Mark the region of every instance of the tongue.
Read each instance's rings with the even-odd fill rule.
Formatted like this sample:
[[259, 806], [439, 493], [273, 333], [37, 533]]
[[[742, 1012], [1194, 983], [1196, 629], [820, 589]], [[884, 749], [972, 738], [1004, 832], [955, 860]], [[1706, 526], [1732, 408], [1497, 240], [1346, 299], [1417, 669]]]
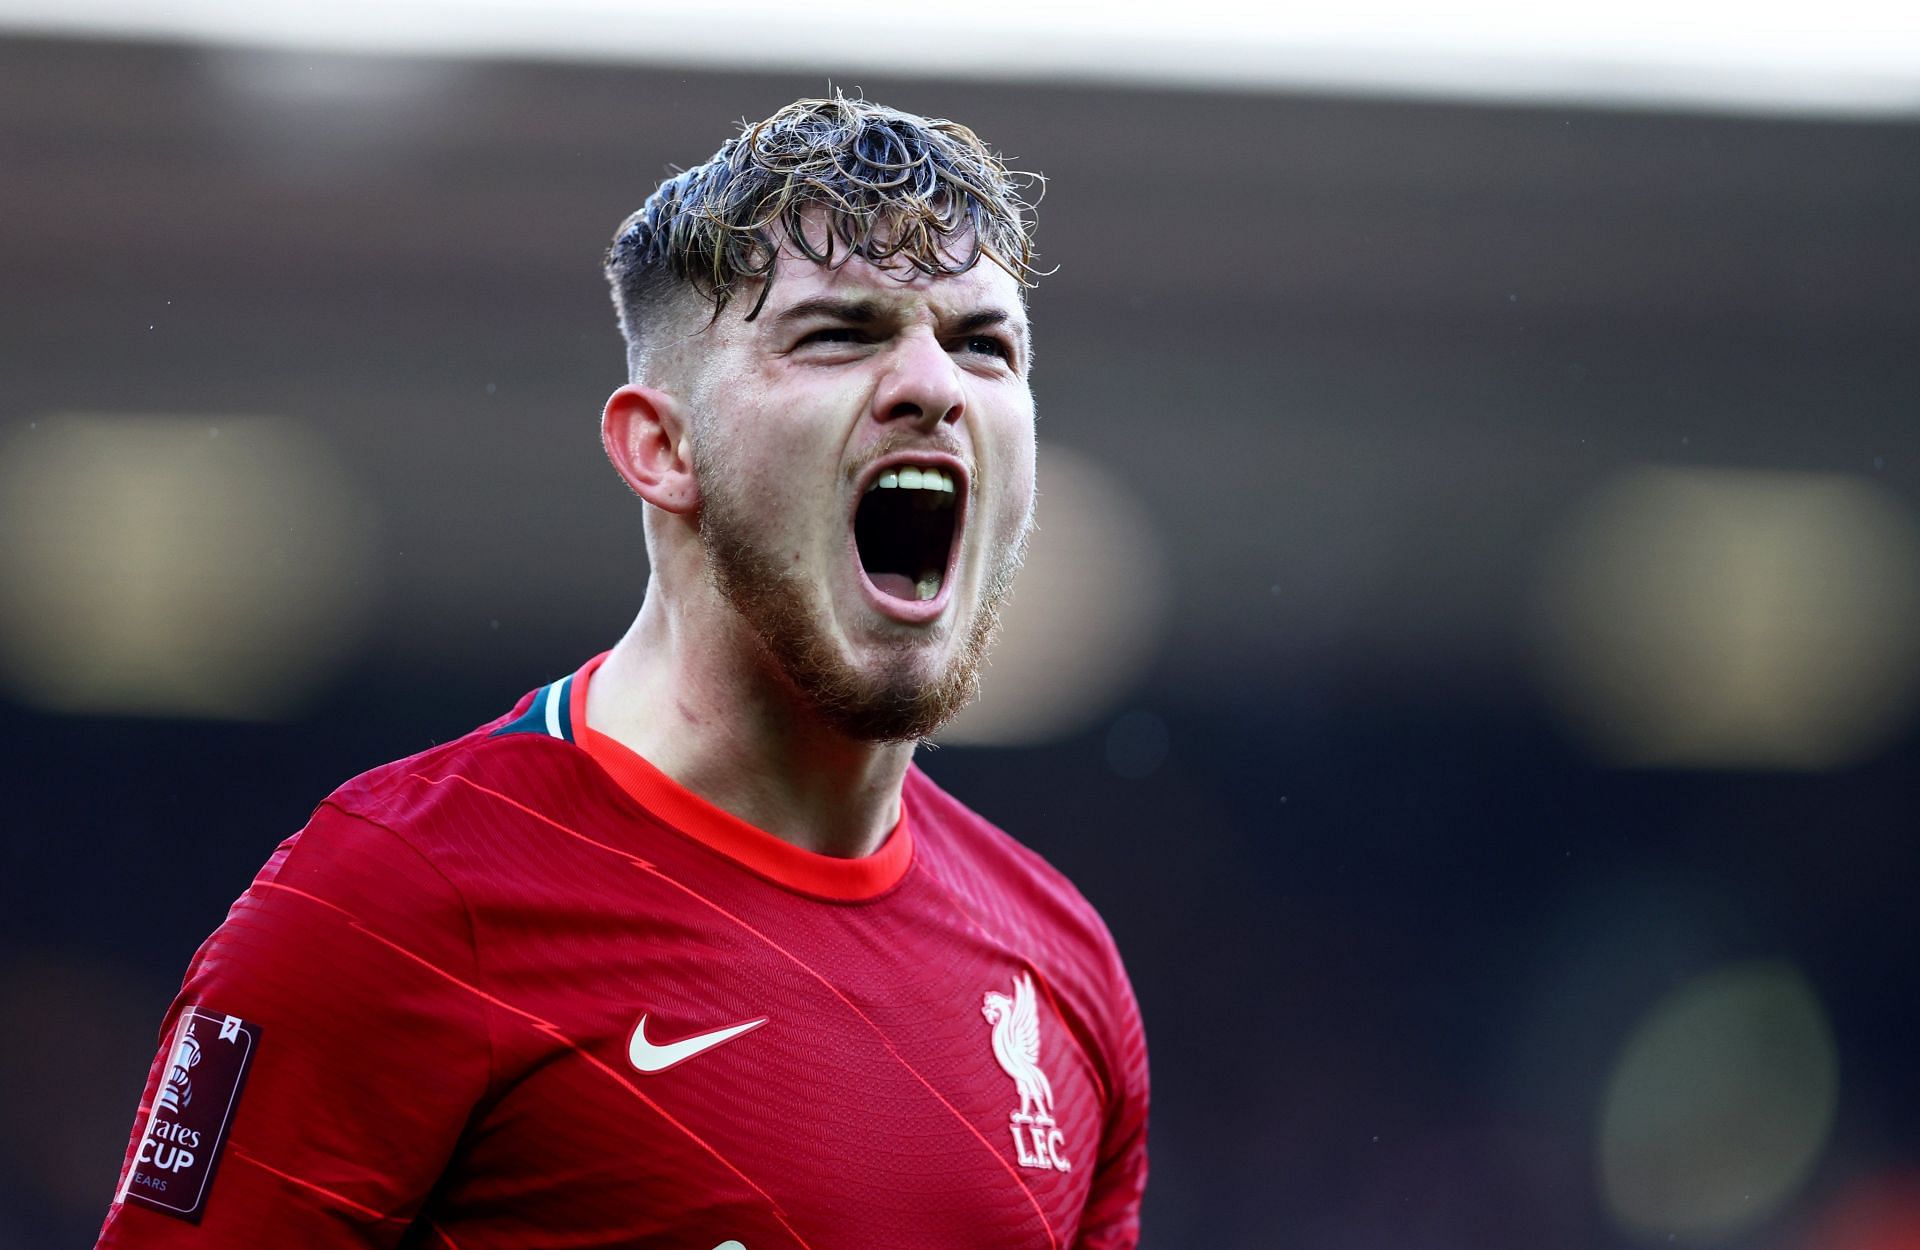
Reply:
[[915, 582], [904, 574], [891, 572], [869, 573], [870, 579], [875, 587], [883, 594], [899, 599], [910, 601], [918, 600], [918, 596]]

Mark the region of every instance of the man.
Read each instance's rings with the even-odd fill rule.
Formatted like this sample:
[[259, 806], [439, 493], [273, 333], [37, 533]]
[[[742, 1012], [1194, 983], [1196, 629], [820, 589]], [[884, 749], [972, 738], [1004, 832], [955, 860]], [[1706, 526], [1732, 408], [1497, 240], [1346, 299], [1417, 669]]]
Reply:
[[606, 266], [628, 346], [629, 381], [606, 404], [602, 442], [644, 508], [651, 578], [637, 621], [615, 647], [468, 736], [348, 782], [275, 855], [195, 958], [166, 1023], [102, 1246], [821, 1247], [1132, 1247], [1145, 1172], [1146, 1067], [1137, 1008], [1110, 938], [1089, 905], [1046, 864], [958, 804], [911, 765], [912, 748], [968, 700], [1029, 529], [1034, 490], [1034, 419], [1023, 286], [1032, 276], [1031, 217], [1000, 162], [966, 128], [841, 98], [792, 104], [661, 187], [617, 234]]

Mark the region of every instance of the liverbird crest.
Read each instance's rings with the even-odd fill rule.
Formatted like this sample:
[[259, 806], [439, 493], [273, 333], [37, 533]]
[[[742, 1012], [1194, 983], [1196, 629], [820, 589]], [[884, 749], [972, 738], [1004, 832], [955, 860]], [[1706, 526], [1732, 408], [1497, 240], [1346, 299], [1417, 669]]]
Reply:
[[1020, 1098], [1020, 1108], [1010, 1116], [1010, 1126], [1021, 1165], [1065, 1171], [1071, 1166], [1061, 1153], [1064, 1142], [1054, 1117], [1054, 1092], [1039, 1064], [1039, 1009], [1030, 972], [1014, 977], [1012, 997], [995, 991], [986, 992], [981, 1013], [992, 1027], [991, 1046], [998, 1064], [1014, 1082]]

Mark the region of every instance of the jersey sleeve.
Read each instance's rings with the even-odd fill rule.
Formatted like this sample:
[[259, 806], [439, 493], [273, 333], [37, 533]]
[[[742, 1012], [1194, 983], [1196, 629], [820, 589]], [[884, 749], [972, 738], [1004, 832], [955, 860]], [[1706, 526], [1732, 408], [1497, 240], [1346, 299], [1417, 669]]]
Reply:
[[[97, 1244], [101, 1247], [373, 1247], [394, 1245], [415, 1222], [490, 1081], [492, 1056], [486, 1005], [476, 985], [476, 957], [466, 905], [452, 883], [397, 834], [329, 803], [279, 849], [196, 955], [164, 1022], [117, 1188]], [[245, 1067], [236, 1069], [239, 1042], [247, 1042]]]
[[1109, 1069], [1114, 1082], [1101, 1139], [1097, 1167], [1074, 1245], [1076, 1250], [1131, 1250], [1139, 1244], [1140, 1209], [1147, 1178], [1147, 1133], [1149, 1085], [1146, 1043], [1138, 1004], [1116, 950], [1109, 946], [1112, 1047]]

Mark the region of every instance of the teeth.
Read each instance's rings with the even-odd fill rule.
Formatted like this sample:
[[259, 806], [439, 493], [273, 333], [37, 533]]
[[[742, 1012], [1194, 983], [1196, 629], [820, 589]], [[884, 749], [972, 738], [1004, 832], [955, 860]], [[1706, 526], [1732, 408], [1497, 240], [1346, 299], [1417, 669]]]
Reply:
[[916, 584], [916, 591], [919, 601], [931, 601], [937, 594], [941, 585], [941, 574], [937, 571], [928, 571], [922, 575]]
[[869, 489], [907, 489], [949, 494], [957, 494], [957, 488], [952, 475], [941, 469], [908, 466], [895, 471], [891, 470], [882, 473]]

